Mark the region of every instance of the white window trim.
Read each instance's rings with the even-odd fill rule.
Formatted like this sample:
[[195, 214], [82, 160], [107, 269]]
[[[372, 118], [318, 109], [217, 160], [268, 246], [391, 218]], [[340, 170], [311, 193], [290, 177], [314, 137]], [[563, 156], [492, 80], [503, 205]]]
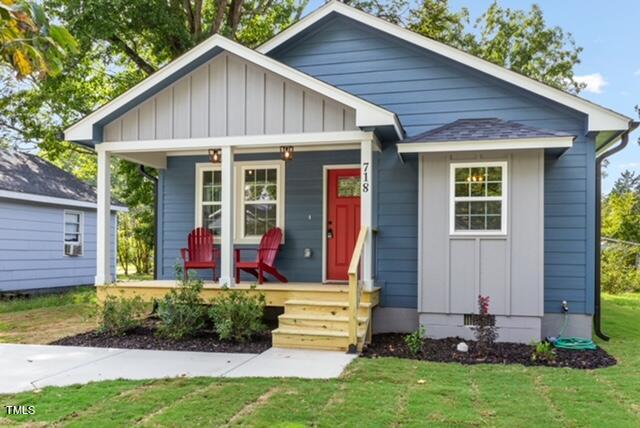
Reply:
[[72, 256], [66, 255], [64, 250], [64, 246], [68, 243], [66, 239], [66, 218], [67, 214], [79, 214], [79, 239], [78, 243], [81, 248], [81, 252], [79, 256], [73, 256], [74, 257], [82, 257], [84, 254], [85, 219], [85, 214], [83, 211], [73, 210], [68, 210], [64, 209], [63, 212], [63, 225], [62, 229], [63, 237], [63, 246], [62, 248], [63, 256], [68, 257], [72, 257]]
[[[503, 236], [507, 234], [507, 229], [508, 223], [507, 219], [508, 215], [508, 184], [509, 178], [507, 161], [481, 161], [479, 162], [454, 162], [450, 163], [449, 178], [449, 213], [450, 235], [455, 236], [471, 236], [475, 235], [490, 236]], [[455, 168], [462, 168], [487, 167], [494, 167], [497, 166], [502, 167], [502, 197], [465, 197], [455, 198]], [[455, 202], [460, 200], [469, 201], [502, 201], [501, 218], [501, 230], [467, 230], [465, 231], [455, 230]]]
[[[277, 194], [278, 196], [276, 206], [276, 226], [280, 228], [284, 231], [285, 220], [285, 162], [281, 160], [267, 160], [263, 161], [244, 161], [235, 163], [236, 169], [236, 212], [235, 243], [242, 244], [259, 244], [262, 236], [244, 236], [244, 210], [245, 206], [244, 195], [244, 171], [248, 169], [261, 168], [276, 168], [277, 180]], [[284, 232], [283, 234], [283, 242], [284, 240]]]
[[[235, 244], [259, 244], [262, 236], [256, 236], [244, 237], [244, 170], [255, 168], [273, 167], [277, 168], [277, 188], [278, 196], [276, 212], [276, 225], [284, 231], [285, 225], [285, 162], [281, 160], [265, 160], [261, 161], [244, 161], [234, 162], [234, 172], [235, 176], [234, 185], [234, 202], [236, 206], [234, 222], [234, 231], [233, 235]], [[222, 167], [218, 164], [206, 163], [196, 163], [195, 219], [194, 221], [195, 227], [202, 227], [202, 187], [203, 173], [207, 171], [220, 171]], [[217, 237], [217, 243], [221, 242], [220, 237]], [[284, 243], [284, 232], [283, 234], [282, 243]]]
[[[196, 195], [195, 208], [196, 206], [195, 215], [195, 227], [202, 227], [202, 212], [204, 204], [203, 205], [202, 183], [204, 172], [215, 171], [221, 171], [221, 166], [218, 164], [213, 164], [209, 162], [207, 163], [196, 163]], [[216, 237], [216, 241], [220, 241], [221, 236]]]

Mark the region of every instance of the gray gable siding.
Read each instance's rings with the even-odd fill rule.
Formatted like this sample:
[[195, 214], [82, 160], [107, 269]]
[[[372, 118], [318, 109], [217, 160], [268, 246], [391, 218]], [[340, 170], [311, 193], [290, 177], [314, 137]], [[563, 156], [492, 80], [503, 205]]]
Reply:
[[[279, 270], [292, 281], [311, 282], [321, 282], [322, 275], [323, 165], [346, 164], [358, 164], [360, 160], [360, 151], [339, 150], [327, 152], [297, 152], [293, 161], [286, 164], [285, 183], [285, 243], [282, 247], [277, 261]], [[174, 265], [180, 261], [180, 249], [186, 246], [187, 235], [195, 227], [195, 209], [196, 163], [209, 161], [205, 155], [194, 157], [169, 157], [167, 170], [161, 171], [160, 183], [159, 228], [163, 235], [159, 238], [160, 246], [159, 257], [161, 269], [158, 275], [164, 279], [175, 279]], [[236, 161], [280, 159], [279, 153], [266, 153], [264, 154], [239, 154], [234, 157]], [[303, 253], [305, 248], [311, 248], [313, 254], [311, 258], [305, 260]], [[212, 274], [200, 270], [201, 277], [209, 279]], [[248, 244], [236, 247], [256, 247]], [[242, 278], [250, 280], [251, 276]]]
[[229, 53], [223, 52], [175, 82], [161, 92], [146, 100], [104, 126], [104, 141], [120, 141], [189, 138], [311, 132], [351, 130], [355, 129], [355, 110], [301, 86]]
[[[270, 54], [280, 61], [392, 111], [398, 115], [409, 137], [462, 118], [497, 117], [531, 126], [565, 132], [577, 136], [574, 147], [559, 159], [546, 158], [545, 175], [545, 312], [556, 312], [560, 310], [559, 300], [567, 299], [574, 313], [593, 313], [594, 158], [594, 143], [586, 138], [586, 117], [464, 66], [342, 17], [332, 17], [306, 35], [289, 43]], [[385, 283], [382, 303], [386, 306], [416, 307], [417, 295], [417, 161], [410, 157], [404, 165], [399, 162], [394, 147], [386, 147], [381, 156], [379, 172], [379, 195], [378, 278]]]
[[[21, 291], [36, 289], [93, 284], [96, 271], [96, 211], [63, 206], [38, 204], [0, 198], [0, 291]], [[66, 257], [63, 253], [63, 215], [65, 209], [84, 212], [84, 243], [83, 255], [78, 257]], [[115, 214], [112, 214], [112, 240], [115, 240]], [[115, 273], [115, 245], [112, 257], [112, 265]]]

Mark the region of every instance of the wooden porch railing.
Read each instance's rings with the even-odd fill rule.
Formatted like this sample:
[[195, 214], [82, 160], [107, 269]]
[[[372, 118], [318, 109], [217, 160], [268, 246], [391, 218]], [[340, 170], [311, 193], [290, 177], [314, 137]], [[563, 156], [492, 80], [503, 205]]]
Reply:
[[362, 282], [359, 278], [360, 264], [363, 250], [367, 235], [367, 226], [362, 226], [358, 236], [348, 270], [349, 284], [349, 289], [348, 293], [349, 299], [349, 352], [353, 353], [357, 352], [358, 338], [358, 328], [359, 308], [363, 290]]

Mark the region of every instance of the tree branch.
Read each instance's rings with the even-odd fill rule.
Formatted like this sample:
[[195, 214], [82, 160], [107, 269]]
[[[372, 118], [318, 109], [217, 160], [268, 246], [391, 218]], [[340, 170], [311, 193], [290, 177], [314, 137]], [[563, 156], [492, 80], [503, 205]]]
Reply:
[[217, 0], [217, 11], [215, 20], [212, 29], [211, 33], [219, 33], [222, 25], [228, 4], [228, 0]]
[[124, 41], [119, 37], [113, 34], [108, 40], [113, 44], [119, 48], [144, 72], [149, 75], [153, 74], [156, 70], [156, 68], [145, 60], [132, 48]]

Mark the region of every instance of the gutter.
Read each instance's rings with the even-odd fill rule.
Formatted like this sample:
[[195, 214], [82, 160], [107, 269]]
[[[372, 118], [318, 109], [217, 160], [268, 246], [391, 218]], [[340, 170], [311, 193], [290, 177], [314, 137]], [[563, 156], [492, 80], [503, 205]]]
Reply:
[[596, 163], [595, 167], [596, 171], [595, 195], [596, 199], [595, 226], [595, 282], [594, 311], [593, 326], [595, 334], [600, 338], [607, 341], [611, 338], [602, 331], [601, 318], [601, 242], [602, 238], [601, 234], [602, 220], [601, 216], [602, 204], [602, 163], [609, 157], [621, 151], [627, 146], [629, 138], [629, 134], [638, 127], [640, 123], [631, 121], [629, 125], [628, 129], [621, 134], [620, 139], [620, 144], [609, 149], [596, 156]]
[[157, 239], [158, 203], [158, 178], [152, 175], [146, 170], [145, 171], [145, 166], [141, 164], [139, 168], [141, 175], [153, 183], [154, 187], [154, 226], [155, 233], [154, 264], [154, 280], [158, 280], [158, 244]]

